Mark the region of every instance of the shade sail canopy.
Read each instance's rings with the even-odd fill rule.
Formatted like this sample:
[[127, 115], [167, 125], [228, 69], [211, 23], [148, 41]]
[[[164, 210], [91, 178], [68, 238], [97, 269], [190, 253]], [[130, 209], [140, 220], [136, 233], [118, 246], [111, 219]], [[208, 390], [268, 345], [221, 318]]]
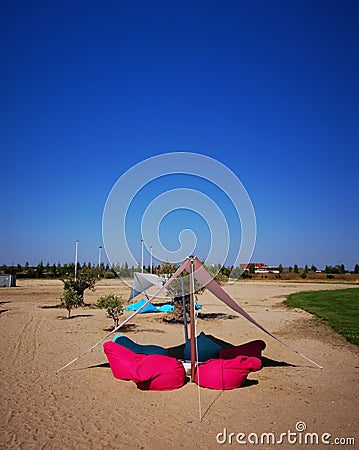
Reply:
[[[107, 339], [111, 335], [129, 322], [149, 304], [165, 290], [171, 283], [175, 279], [180, 276], [183, 271], [190, 273], [204, 287], [214, 294], [215, 296], [229, 307], [238, 313], [250, 322], [280, 343], [318, 367], [323, 368], [300, 352], [294, 349], [273, 334], [260, 324], [225, 292], [221, 286], [214, 280], [206, 270], [201, 261], [196, 257], [192, 256], [187, 258], [169, 279], [163, 285], [161, 280], [161, 285], [158, 290], [153, 296], [143, 303], [141, 307], [134, 312], [113, 330], [90, 348], [74, 359], [57, 371], [57, 373], [67, 367], [92, 350]], [[152, 274], [143, 274], [136, 273], [139, 284], [138, 289], [144, 289], [141, 284], [144, 280], [148, 280], [144, 285], [149, 287], [154, 285], [158, 286], [160, 277]], [[193, 355], [191, 349], [191, 360]], [[192, 335], [190, 339], [195, 339]]]
[[134, 275], [134, 281], [129, 298], [129, 301], [148, 289], [153, 286], [160, 288], [163, 286], [164, 282], [162, 278], [158, 275], [145, 273], [135, 272]]

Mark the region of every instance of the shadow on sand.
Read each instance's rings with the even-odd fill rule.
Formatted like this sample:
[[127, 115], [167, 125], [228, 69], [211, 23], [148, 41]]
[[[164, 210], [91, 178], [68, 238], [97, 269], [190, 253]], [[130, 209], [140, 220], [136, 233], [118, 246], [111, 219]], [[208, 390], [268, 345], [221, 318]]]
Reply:
[[[184, 357], [185, 343], [179, 345], [167, 348], [168, 352], [168, 356], [169, 356], [183, 361]], [[288, 363], [283, 361], [279, 361], [275, 360], [262, 356], [263, 367], [297, 367], [296, 365]], [[223, 348], [229, 348], [233, 347], [233, 344], [229, 343], [218, 338], [212, 335], [206, 335]], [[242, 387], [246, 387], [259, 383], [255, 380], [247, 380], [248, 382]], [[90, 368], [102, 367], [106, 367], [106, 368], [110, 367], [108, 363], [101, 364], [89, 367]]]
[[237, 319], [240, 317], [238, 316], [229, 314], [221, 313], [203, 313], [199, 312], [198, 315], [198, 319], [207, 320], [222, 319], [226, 320], [227, 319]]
[[73, 319], [78, 318], [92, 317], [94, 315], [92, 314], [79, 314], [77, 315], [71, 315], [69, 318], [65, 316], [58, 316], [57, 319], [62, 320], [69, 320]]

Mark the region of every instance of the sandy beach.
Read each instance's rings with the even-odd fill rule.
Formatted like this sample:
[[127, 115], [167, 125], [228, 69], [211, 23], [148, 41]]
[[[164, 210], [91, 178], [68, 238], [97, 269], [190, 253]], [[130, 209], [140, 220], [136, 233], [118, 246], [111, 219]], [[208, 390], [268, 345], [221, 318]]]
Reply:
[[[196, 328], [233, 344], [241, 344], [253, 339], [263, 339], [267, 345], [263, 355], [271, 361], [261, 371], [250, 374], [246, 387], [224, 392], [200, 389], [201, 423], [199, 419], [198, 387], [190, 382], [177, 391], [163, 392], [139, 391], [134, 383], [115, 380], [101, 346], [57, 375], [58, 369], [102, 338], [113, 323], [102, 310], [90, 308], [73, 310], [73, 318], [66, 320], [66, 310], [43, 307], [59, 304], [64, 287], [59, 280], [18, 280], [17, 288], [0, 288], [1, 428], [0, 449], [146, 449], [234, 448], [241, 445], [234, 440], [231, 445], [224, 433], [262, 434], [272, 432], [278, 437], [289, 430], [296, 431], [297, 422], [305, 422], [307, 432], [331, 434], [331, 438], [354, 437], [357, 446], [343, 445], [339, 448], [354, 448], [359, 445], [358, 350], [317, 319], [302, 311], [285, 307], [282, 302], [289, 293], [307, 290], [338, 289], [351, 286], [339, 284], [272, 282], [239, 282], [224, 287], [231, 296], [264, 326], [289, 345], [324, 367], [319, 369], [289, 350], [231, 311], [207, 291], [198, 299], [209, 318], [199, 320]], [[158, 314], [136, 316], [126, 335], [140, 344], [150, 343], [170, 347], [184, 343], [182, 326], [160, 322]], [[129, 288], [118, 279], [101, 281], [94, 292], [86, 292], [85, 303], [93, 304], [100, 295], [113, 292], [128, 299]], [[305, 448], [286, 443], [279, 448]], [[252, 447], [265, 449], [271, 446], [257, 444]], [[323, 443], [314, 448], [325, 448]]]

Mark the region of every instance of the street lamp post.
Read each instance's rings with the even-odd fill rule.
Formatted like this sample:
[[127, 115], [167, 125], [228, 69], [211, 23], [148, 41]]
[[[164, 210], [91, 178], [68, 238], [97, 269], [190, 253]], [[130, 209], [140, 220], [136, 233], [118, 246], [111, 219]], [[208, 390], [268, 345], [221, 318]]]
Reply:
[[99, 246], [99, 250], [98, 263], [98, 267], [100, 267], [101, 263], [101, 254], [102, 246]]
[[150, 246], [150, 272], [152, 275], [152, 267], [153, 263], [152, 258], [152, 246]]
[[144, 241], [145, 240], [141, 239], [141, 247], [142, 245], [141, 252], [141, 273], [143, 273], [144, 257]]
[[75, 277], [74, 275], [75, 281], [77, 281], [77, 272], [78, 256], [78, 248], [79, 240], [76, 240], [75, 245]]

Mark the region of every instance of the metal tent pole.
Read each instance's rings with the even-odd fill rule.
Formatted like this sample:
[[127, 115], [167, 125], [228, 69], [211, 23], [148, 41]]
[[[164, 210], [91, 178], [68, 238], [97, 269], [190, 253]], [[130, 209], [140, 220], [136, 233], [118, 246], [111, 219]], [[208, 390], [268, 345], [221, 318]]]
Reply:
[[194, 295], [194, 284], [193, 280], [194, 266], [194, 259], [192, 255], [190, 258], [190, 294], [189, 292], [190, 298], [190, 348], [191, 358], [191, 375], [193, 380], [195, 371], [196, 353], [195, 319]]
[[183, 276], [183, 272], [182, 272], [180, 277], [182, 294], [182, 306], [183, 310], [184, 328], [184, 333], [185, 343], [187, 343], [188, 339], [188, 327], [186, 309], [186, 301], [184, 283]]

